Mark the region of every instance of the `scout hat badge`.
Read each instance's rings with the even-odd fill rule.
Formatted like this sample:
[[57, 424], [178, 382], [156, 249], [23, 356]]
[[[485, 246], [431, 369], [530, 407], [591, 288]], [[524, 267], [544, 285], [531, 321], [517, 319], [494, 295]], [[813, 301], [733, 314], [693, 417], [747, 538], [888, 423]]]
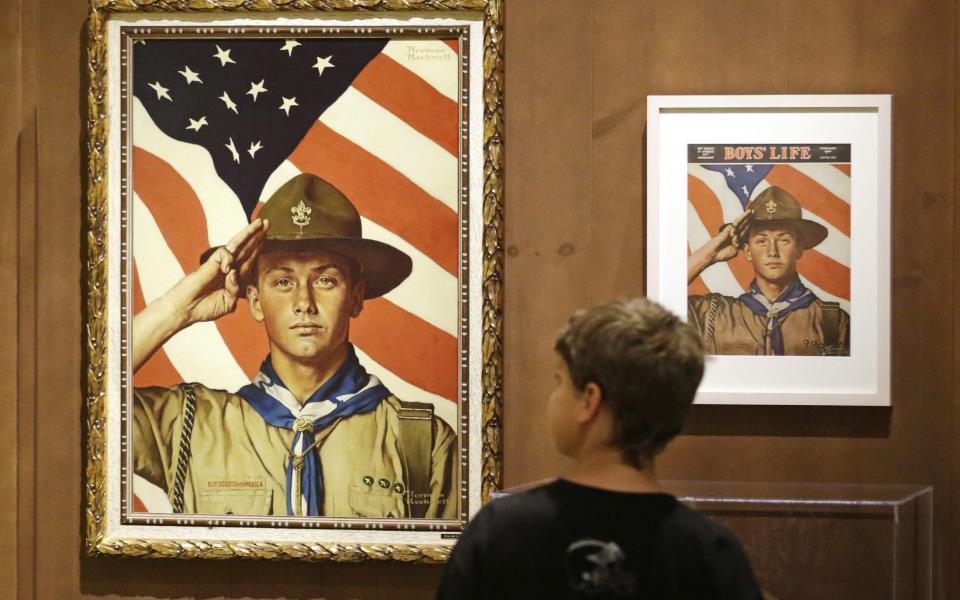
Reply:
[[304, 204], [305, 203], [301, 200], [298, 205], [290, 209], [293, 215], [292, 220], [294, 224], [300, 227], [299, 235], [302, 237], [303, 227], [310, 224], [310, 214], [312, 213], [312, 209]]

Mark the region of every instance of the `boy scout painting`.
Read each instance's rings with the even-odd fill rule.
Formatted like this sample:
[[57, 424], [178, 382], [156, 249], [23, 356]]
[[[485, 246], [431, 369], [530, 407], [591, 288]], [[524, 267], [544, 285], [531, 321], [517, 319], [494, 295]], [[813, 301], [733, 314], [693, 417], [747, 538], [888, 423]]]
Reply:
[[460, 514], [459, 397], [458, 329], [461, 227], [459, 67], [457, 40], [304, 37], [292, 39], [151, 39], [134, 43], [129, 104], [131, 173], [129, 181], [133, 318], [129, 344], [134, 388], [128, 410], [134, 512], [264, 516], [458, 519]]
[[850, 356], [850, 145], [779, 144], [737, 145], [689, 145], [688, 168], [688, 318], [702, 334], [708, 353], [719, 355], [815, 356]]

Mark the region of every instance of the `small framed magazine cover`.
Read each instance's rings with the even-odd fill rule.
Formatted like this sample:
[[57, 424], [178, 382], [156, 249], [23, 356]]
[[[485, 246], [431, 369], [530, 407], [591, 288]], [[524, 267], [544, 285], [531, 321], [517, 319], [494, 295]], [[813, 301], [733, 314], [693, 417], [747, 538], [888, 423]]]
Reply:
[[891, 95], [771, 95], [767, 96], [652, 96], [648, 97], [647, 294], [687, 319], [700, 331], [708, 357], [706, 371], [696, 402], [703, 404], [814, 405], [884, 406], [890, 404], [890, 213]]
[[88, 42], [86, 255], [86, 549], [91, 554], [153, 557], [443, 561], [469, 520], [501, 482], [503, 65], [502, 0], [92, 0]]

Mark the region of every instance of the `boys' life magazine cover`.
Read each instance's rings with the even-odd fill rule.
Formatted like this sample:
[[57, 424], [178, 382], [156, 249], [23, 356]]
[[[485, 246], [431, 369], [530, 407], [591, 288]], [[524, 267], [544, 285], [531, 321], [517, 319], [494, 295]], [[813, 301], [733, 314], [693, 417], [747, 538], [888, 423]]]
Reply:
[[688, 224], [687, 228], [689, 320], [699, 328], [710, 355], [850, 356], [851, 144], [778, 144], [688, 144]]

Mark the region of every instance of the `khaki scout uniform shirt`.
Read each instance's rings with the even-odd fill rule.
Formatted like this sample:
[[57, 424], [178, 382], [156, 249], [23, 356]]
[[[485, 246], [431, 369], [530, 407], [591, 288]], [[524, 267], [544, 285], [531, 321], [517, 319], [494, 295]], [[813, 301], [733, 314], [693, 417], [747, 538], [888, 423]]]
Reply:
[[[348, 517], [408, 517], [408, 503], [427, 504], [425, 515], [421, 506], [418, 513], [427, 518], [456, 518], [458, 481], [456, 454], [457, 439], [451, 428], [437, 416], [433, 416], [429, 491], [408, 491], [398, 435], [400, 400], [390, 395], [372, 412], [348, 416], [315, 433], [324, 482], [323, 516]], [[193, 384], [198, 405], [191, 440], [191, 456], [185, 482], [183, 513], [252, 515], [287, 515], [285, 490], [287, 461], [294, 431], [269, 425], [241, 396]], [[134, 391], [133, 449], [135, 473], [169, 492], [174, 482], [186, 393], [181, 387], [169, 388], [139, 388]]]
[[[688, 319], [697, 328], [704, 340], [706, 354], [731, 355], [765, 355], [766, 319], [752, 312], [749, 307], [738, 299], [718, 294], [688, 296]], [[780, 323], [784, 344], [784, 355], [849, 355], [849, 316], [845, 311], [838, 309], [839, 315], [836, 340], [831, 348], [825, 348], [824, 321], [825, 303], [818, 299], [808, 306], [792, 311], [781, 318]]]

